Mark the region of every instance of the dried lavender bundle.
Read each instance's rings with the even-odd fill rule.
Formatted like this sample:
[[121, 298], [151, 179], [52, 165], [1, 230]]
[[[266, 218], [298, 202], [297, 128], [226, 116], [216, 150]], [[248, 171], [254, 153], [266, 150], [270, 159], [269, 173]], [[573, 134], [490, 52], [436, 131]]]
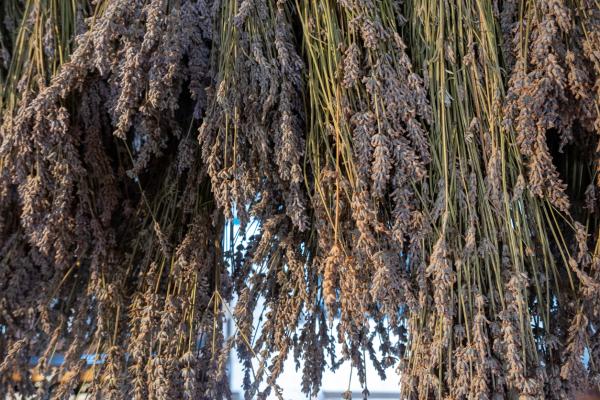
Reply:
[[516, 62], [511, 74], [506, 113], [508, 119], [507, 123], [514, 124], [521, 153], [525, 156], [528, 163], [528, 187], [538, 196], [549, 199], [560, 211], [569, 212], [569, 200], [565, 192], [566, 186], [560, 176], [549, 149], [547, 135], [556, 132], [560, 143], [559, 152], [572, 141], [576, 125], [591, 128], [598, 112], [594, 109], [591, 90], [589, 71], [592, 72], [578, 39], [583, 35], [578, 19], [566, 2], [554, 1], [552, 2], [528, 2], [522, 6], [526, 16], [514, 29], [522, 32], [527, 25], [528, 37], [522, 34], [515, 39]]
[[280, 202], [285, 208], [286, 213], [301, 232], [307, 228], [306, 199], [302, 166], [305, 145], [302, 130], [304, 123], [304, 113], [302, 101], [303, 82], [302, 77], [303, 63], [297, 52], [291, 24], [289, 6], [286, 1], [220, 1], [218, 32], [220, 36], [214, 39], [214, 81], [211, 87], [210, 104], [200, 130], [198, 138], [203, 148], [203, 157], [208, 167], [217, 201], [227, 217], [231, 217], [233, 208], [244, 224], [248, 222], [250, 214], [263, 220], [264, 216], [253, 204], [260, 202]]
[[[287, 1], [283, 0], [105, 0], [94, 2], [11, 0], [1, 5], [0, 80], [3, 84], [0, 160], [0, 397], [15, 390], [13, 376], [21, 393], [65, 399], [80, 385], [83, 372], [92, 376], [89, 391], [98, 398], [210, 399], [231, 397], [226, 365], [232, 350], [243, 363], [245, 399], [285, 396], [277, 381], [289, 357], [302, 367], [302, 388], [308, 397], [318, 395], [324, 370], [350, 361], [368, 397], [366, 370], [372, 367], [384, 378], [389, 366], [398, 366], [403, 399], [569, 398], [577, 388], [600, 383], [600, 255], [597, 186], [599, 106], [599, 10], [594, 0], [478, 2], [418, 0], [403, 3], [390, 0]], [[56, 372], [49, 382], [31, 384], [32, 374]], [[89, 369], [80, 355], [94, 354], [103, 360]], [[54, 353], [64, 354], [64, 363], [55, 370], [49, 361]], [[231, 318], [235, 333], [225, 336], [224, 318]], [[22, 24], [13, 38], [9, 24]]]
[[[597, 243], [598, 235], [595, 211], [598, 163], [597, 152], [589, 151], [598, 146], [598, 69], [597, 56], [592, 49], [598, 48], [598, 5], [586, 1], [575, 4], [560, 1], [536, 2], [523, 3], [523, 20], [514, 27], [522, 32], [527, 25], [528, 35], [515, 35], [513, 52], [518, 63], [511, 74], [507, 108], [508, 122], [514, 124], [517, 131], [521, 152], [528, 162], [529, 174], [528, 186], [535, 194], [544, 198], [569, 216], [588, 221], [583, 225], [577, 222], [566, 228], [571, 231], [570, 237], [563, 239], [573, 247], [573, 256], [564, 261], [576, 276], [579, 287], [569, 309], [569, 324], [560, 330], [566, 348], [561, 349], [560, 374], [562, 390], [571, 391], [598, 379], [594, 361], [585, 367], [580, 359], [587, 350], [589, 332], [594, 330], [598, 316], [596, 302], [590, 296], [600, 277], [596, 267], [597, 249], [588, 250], [588, 243]], [[551, 155], [548, 144], [558, 141], [558, 150]], [[557, 180], [568, 177], [568, 187]], [[527, 110], [515, 111], [525, 106]]]
[[[548, 388], [558, 386], [564, 397], [572, 391], [571, 380], [584, 384], [584, 379], [567, 376], [555, 378], [550, 371], [560, 369], [564, 359], [581, 360], [565, 354], [581, 354], [581, 345], [570, 344], [564, 352], [545, 344], [556, 336], [573, 343], [575, 339], [565, 337], [580, 283], [573, 279], [577, 269], [568, 263], [568, 255], [582, 252], [575, 248], [573, 221], [569, 215], [559, 216], [545, 201], [567, 213], [569, 202], [546, 144], [546, 123], [556, 122], [556, 118], [546, 115], [536, 122], [531, 107], [539, 107], [541, 114], [552, 109], [541, 105], [545, 97], [523, 89], [523, 103], [511, 109], [521, 113], [520, 123], [539, 128], [535, 146], [537, 160], [546, 159], [547, 166], [531, 166], [531, 160], [516, 151], [516, 144], [524, 144], [525, 129], [502, 112], [505, 100], [511, 105], [513, 91], [524, 88], [511, 81], [513, 88], [505, 98], [506, 77], [502, 69], [503, 62], [512, 67], [511, 57], [502, 54], [502, 43], [512, 43], [513, 37], [498, 37], [499, 32], [509, 32], [519, 38], [523, 33], [511, 19], [520, 14], [510, 9], [519, 6], [506, 1], [502, 10], [495, 10], [492, 4], [448, 2], [443, 10], [435, 2], [423, 1], [407, 4], [409, 42], [416, 64], [424, 68], [433, 114], [430, 138], [433, 163], [429, 169], [430, 184], [423, 194], [433, 229], [422, 239], [426, 265], [414, 277], [420, 281], [418, 297], [425, 312], [409, 317], [409, 332], [419, 332], [409, 342], [408, 358], [401, 365], [403, 395], [409, 398], [537, 398], [561, 396]], [[563, 90], [556, 82], [545, 80], [547, 91]], [[512, 76], [518, 75], [519, 61], [517, 56]], [[581, 368], [565, 368], [576, 374]], [[537, 200], [534, 195], [543, 195], [544, 201]], [[571, 109], [572, 116], [584, 115]], [[526, 187], [524, 173], [529, 173]], [[558, 321], [554, 315], [564, 315]], [[550, 35], [548, 40], [559, 40]]]
[[[215, 398], [210, 394], [219, 383], [197, 370], [182, 377], [175, 368], [188, 352], [197, 350], [196, 341], [200, 334], [207, 335], [213, 344], [187, 360], [207, 364], [216, 358], [222, 310], [207, 316], [213, 290], [223, 299], [229, 299], [227, 280], [218, 245], [221, 230], [220, 219], [212, 217], [210, 186], [206, 182], [206, 169], [199, 160], [199, 146], [179, 133], [188, 127], [180, 124], [175, 114], [181, 105], [200, 113], [205, 102], [201, 88], [208, 72], [208, 50], [211, 34], [210, 13], [205, 2], [132, 2], [115, 0], [97, 4], [103, 11], [81, 37], [70, 61], [57, 72], [48, 86], [21, 100], [13, 118], [5, 118], [2, 130], [1, 169], [2, 216], [2, 286], [7, 285], [0, 298], [1, 325], [6, 328], [1, 334], [2, 387], [9, 387], [12, 372], [19, 374], [24, 393], [36, 390], [29, 385], [29, 356], [65, 352], [65, 361], [54, 378], [69, 376], [59, 384], [55, 396], [69, 395], [70, 388], [79, 384], [82, 354], [107, 354], [105, 362], [92, 368], [93, 382], [89, 391], [103, 397], [168, 398], [181, 396]], [[175, 157], [163, 157], [165, 147], [180, 148]], [[35, 369], [44, 374], [50, 371], [49, 363], [40, 362]], [[182, 95], [185, 82], [190, 82], [190, 102]], [[37, 338], [23, 343], [21, 337]], [[79, 301], [74, 293], [83, 293]]]
[[84, 18], [90, 15], [93, 11], [89, 0], [67, 1], [33, 1], [11, 0], [3, 3], [1, 17], [3, 22], [0, 31], [0, 69], [3, 82], [0, 99], [0, 109], [7, 109], [3, 112], [2, 119], [10, 116], [24, 95], [31, 92], [36, 93], [48, 84], [51, 77], [63, 63], [67, 61], [72, 50], [74, 37], [85, 28]]
[[[362, 383], [367, 362], [362, 355], [370, 347], [368, 318], [382, 319], [384, 315], [390, 317], [392, 326], [399, 323], [399, 313], [402, 308], [416, 303], [403, 266], [418, 265], [420, 257], [419, 241], [414, 239], [427, 229], [426, 216], [422, 214], [416, 191], [427, 175], [426, 167], [430, 159], [425, 123], [429, 122], [431, 114], [422, 80], [413, 70], [396, 24], [402, 17], [395, 3], [390, 1], [371, 2], [327, 1], [323, 2], [296, 2], [301, 18], [308, 72], [307, 105], [308, 109], [307, 158], [313, 177], [309, 184], [317, 226], [320, 226], [313, 264], [323, 276], [322, 293], [330, 321], [339, 313], [338, 338], [344, 349], [344, 359], [351, 359]], [[400, 355], [391, 351], [382, 358]]]
[[[217, 203], [226, 218], [239, 217], [242, 235], [253, 226], [259, 225], [259, 231], [250, 238], [247, 246], [238, 247], [239, 241], [230, 240], [227, 252], [230, 257], [237, 303], [233, 313], [237, 333], [224, 344], [223, 357], [234, 344], [244, 366], [246, 377], [244, 384], [246, 398], [265, 396], [272, 391], [277, 392], [276, 379], [292, 347], [292, 336], [299, 323], [301, 310], [315, 303], [316, 281], [306, 283], [309, 228], [307, 193], [303, 168], [305, 149], [305, 114], [303, 100], [304, 82], [303, 78], [304, 64], [298, 53], [298, 45], [293, 33], [292, 19], [297, 15], [290, 1], [234, 1], [224, 0], [216, 8], [216, 30], [220, 34], [214, 37], [213, 52], [213, 82], [211, 86], [207, 111], [198, 137]], [[254, 332], [253, 321], [259, 298], [263, 298], [267, 319], [259, 332]], [[313, 288], [309, 304], [308, 286]], [[248, 342], [251, 337], [257, 337], [253, 343]], [[277, 357], [270, 359], [272, 353], [278, 353]], [[263, 379], [267, 387], [260, 387]]]
[[[48, 284], [54, 277], [52, 263], [38, 250], [30, 247], [18, 214], [18, 194], [11, 182], [11, 163], [4, 159], [0, 164], [0, 240], [2, 246], [0, 268], [2, 287], [0, 298], [1, 322], [3, 333], [0, 346], [0, 359], [12, 352], [14, 365], [5, 361], [2, 376], [6, 377], [15, 376], [15, 371], [21, 371], [22, 375], [17, 385], [9, 387], [5, 377], [0, 388], [0, 397], [17, 386], [32, 391], [36, 390], [28, 379], [22, 379], [28, 374], [29, 362], [25, 352], [31, 352], [40, 355], [44, 352], [44, 344], [37, 341], [23, 341], [23, 332], [38, 324], [37, 329], [48, 335], [51, 346], [56, 346], [59, 337], [51, 322], [55, 314], [43, 309], [43, 293], [48, 294]], [[1, 50], [2, 54], [0, 112], [0, 140], [15, 125], [14, 110], [19, 102], [26, 103], [33, 94], [46, 85], [55, 70], [68, 57], [76, 27], [82, 20], [82, 15], [89, 12], [88, 1], [72, 2], [62, 2], [59, 7], [51, 2], [7, 1], [2, 4]], [[36, 180], [34, 176], [23, 190], [36, 197]], [[56, 114], [57, 120], [53, 129], [58, 130], [61, 124], [60, 118]], [[58, 326], [64, 326], [64, 319], [58, 318]], [[16, 353], [14, 344], [24, 344]], [[40, 238], [49, 232], [39, 233]], [[57, 216], [48, 216], [49, 221]], [[61, 19], [65, 24], [56, 23]]]

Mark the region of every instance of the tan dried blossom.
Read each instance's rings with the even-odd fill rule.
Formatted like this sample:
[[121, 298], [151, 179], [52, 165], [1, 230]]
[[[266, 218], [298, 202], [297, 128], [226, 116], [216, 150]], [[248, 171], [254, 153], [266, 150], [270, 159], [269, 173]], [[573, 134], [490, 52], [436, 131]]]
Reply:
[[340, 271], [342, 267], [343, 259], [339, 245], [335, 244], [332, 248], [328, 256], [324, 261], [323, 284], [323, 292], [324, 300], [330, 311], [329, 318], [333, 319], [336, 308], [336, 303], [337, 299], [336, 290], [338, 286], [338, 279], [340, 279]]

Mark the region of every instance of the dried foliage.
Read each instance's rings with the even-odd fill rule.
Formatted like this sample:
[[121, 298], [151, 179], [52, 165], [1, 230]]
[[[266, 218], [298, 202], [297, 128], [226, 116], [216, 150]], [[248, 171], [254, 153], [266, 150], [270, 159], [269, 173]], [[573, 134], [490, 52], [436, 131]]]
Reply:
[[[0, 81], [2, 85], [0, 145], [0, 397], [17, 391], [42, 397], [66, 398], [79, 388], [84, 354], [96, 358], [88, 391], [97, 398], [206, 399], [230, 398], [227, 363], [233, 350], [243, 364], [245, 399], [285, 396], [276, 381], [291, 356], [301, 369], [303, 392], [312, 397], [320, 390], [323, 371], [350, 361], [368, 398], [366, 370], [374, 367], [383, 378], [394, 366], [399, 374], [402, 399], [567, 399], [583, 388], [600, 386], [600, 240], [598, 215], [600, 107], [600, 8], [595, 0], [448, 1], [344, 0], [305, 1], [278, 0], [9, 0], [0, 8]], [[52, 376], [42, 383], [31, 384], [35, 373]], [[65, 355], [60, 367], [51, 365], [55, 354]], [[229, 317], [233, 333], [224, 328]]]

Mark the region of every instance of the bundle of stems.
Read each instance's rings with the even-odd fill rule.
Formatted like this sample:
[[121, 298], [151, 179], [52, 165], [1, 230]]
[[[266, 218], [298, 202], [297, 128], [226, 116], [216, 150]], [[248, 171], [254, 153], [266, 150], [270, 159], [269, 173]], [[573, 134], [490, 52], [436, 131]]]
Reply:
[[[600, 383], [600, 235], [598, 218], [600, 101], [600, 9], [597, 0], [471, 0], [322, 0], [8, 0], [0, 7], [0, 122], [0, 398], [17, 390], [22, 394], [66, 399], [79, 389], [84, 353], [96, 356], [89, 391], [98, 398], [201, 399], [231, 398], [226, 363], [234, 349], [243, 365], [245, 399], [286, 396], [276, 382], [290, 356], [302, 367], [302, 390], [310, 397], [318, 395], [324, 370], [349, 362], [368, 398], [367, 368], [375, 368], [384, 379], [392, 366], [399, 372], [402, 399], [567, 399], [578, 389]], [[24, 378], [40, 373], [52, 377], [34, 386]], [[56, 374], [51, 361], [58, 352], [65, 357]], [[232, 318], [233, 334], [226, 336], [224, 318]]]
[[[229, 300], [227, 275], [222, 259], [223, 218], [214, 215], [215, 205], [205, 167], [200, 160], [200, 145], [191, 138], [198, 123], [191, 111], [201, 112], [205, 98], [201, 89], [208, 67], [207, 54], [211, 32], [206, 9], [195, 2], [157, 1], [149, 2], [109, 1], [96, 3], [96, 18], [91, 19], [89, 29], [80, 35], [70, 59], [58, 72], [23, 68], [26, 83], [30, 73], [49, 73], [30, 89], [29, 99], [7, 89], [6, 99], [19, 99], [3, 110], [2, 145], [0, 153], [1, 193], [0, 300], [0, 396], [14, 394], [69, 398], [80, 385], [86, 354], [94, 358], [90, 394], [104, 398], [199, 398], [211, 398], [229, 393], [226, 376], [222, 373], [226, 359], [221, 358], [223, 303]], [[29, 378], [37, 373], [51, 377], [33, 386]], [[49, 1], [60, 15], [76, 3], [61, 6]], [[58, 353], [64, 358], [57, 372], [51, 361]], [[174, 117], [180, 106], [188, 115], [180, 121]], [[16, 65], [30, 66], [27, 52]], [[32, 37], [26, 48], [35, 49], [36, 37]], [[183, 81], [190, 84], [181, 100]], [[20, 80], [14, 71], [12, 81]], [[200, 366], [214, 365], [210, 370]]]
[[[389, 339], [394, 335], [403, 336], [402, 309], [407, 305], [416, 303], [407, 272], [420, 258], [419, 240], [413, 240], [425, 231], [424, 215], [418, 205], [417, 189], [427, 175], [426, 169], [430, 158], [425, 124], [430, 120], [430, 110], [422, 80], [413, 70], [397, 25], [403, 19], [394, 1], [369, 2], [349, 1], [306, 2], [297, 0], [296, 5], [302, 25], [304, 56], [307, 60], [307, 139], [306, 156], [307, 184], [318, 230], [313, 266], [322, 276], [322, 297], [328, 312], [328, 320], [340, 317], [336, 330], [343, 347], [343, 360], [350, 360], [357, 369], [360, 382], [364, 385], [367, 353], [381, 374], [402, 351]], [[376, 335], [382, 342], [380, 355], [375, 354], [372, 339]], [[376, 332], [371, 333], [369, 321], [372, 317], [378, 322]], [[388, 325], [383, 315], [391, 318]]]
[[[46, 86], [61, 64], [67, 61], [71, 51], [75, 34], [83, 29], [84, 19], [89, 15], [91, 8], [90, 1], [32, 1], [10, 0], [3, 3], [0, 12], [2, 23], [0, 30], [0, 130], [0, 141], [13, 124], [15, 111], [18, 105], [27, 102]], [[36, 277], [36, 262], [32, 260], [31, 250], [25, 238], [17, 209], [17, 195], [7, 182], [8, 176], [7, 160], [3, 158], [0, 162], [0, 178], [2, 185], [0, 192], [0, 226], [1, 260], [0, 267], [2, 279], [0, 302], [4, 317], [1, 323], [3, 335], [0, 339], [0, 353], [3, 359], [15, 338], [22, 339], [17, 322], [25, 310], [37, 307], [35, 296], [27, 296], [27, 292], [44, 291], [49, 282], [41, 283], [45, 280], [42, 276], [35, 285], [27, 276]], [[14, 362], [13, 371], [27, 371], [30, 367], [28, 358], [21, 354]], [[19, 385], [13, 385], [4, 378], [0, 393], [3, 397], [8, 392], [14, 391]], [[29, 390], [33, 390], [30, 380], [21, 380], [20, 385]]]
[[[430, 296], [410, 318], [411, 338], [402, 381], [402, 393], [408, 397], [423, 398], [512, 398], [559, 398], [585, 382], [585, 369], [582, 359], [586, 346], [583, 332], [596, 326], [589, 319], [583, 322], [578, 299], [578, 288], [586, 284], [574, 278], [587, 266], [586, 229], [572, 219], [562, 184], [555, 173], [554, 189], [536, 189], [532, 166], [527, 164], [517, 145], [524, 131], [503, 113], [508, 78], [504, 71], [510, 67], [510, 54], [501, 50], [512, 45], [512, 36], [503, 36], [501, 22], [536, 11], [528, 3], [504, 4], [502, 19], [491, 2], [446, 1], [444, 8], [431, 1], [406, 2], [405, 8], [409, 22], [407, 30], [414, 62], [423, 68], [433, 111], [430, 139], [433, 160], [429, 172], [430, 191], [424, 195], [434, 228], [425, 245], [430, 258], [424, 274], [429, 277]], [[543, 173], [552, 174], [552, 158]], [[520, 47], [527, 48], [526, 38], [521, 37]], [[519, 32], [531, 28], [523, 22]]]
[[3, 22], [1, 52], [2, 50], [3, 75], [2, 96], [0, 100], [0, 109], [6, 109], [8, 114], [12, 113], [20, 98], [33, 95], [48, 84], [49, 80], [57, 71], [60, 65], [67, 61], [71, 52], [75, 35], [85, 30], [85, 18], [95, 13], [89, 0], [54, 0], [32, 1], [11, 0], [4, 3]]

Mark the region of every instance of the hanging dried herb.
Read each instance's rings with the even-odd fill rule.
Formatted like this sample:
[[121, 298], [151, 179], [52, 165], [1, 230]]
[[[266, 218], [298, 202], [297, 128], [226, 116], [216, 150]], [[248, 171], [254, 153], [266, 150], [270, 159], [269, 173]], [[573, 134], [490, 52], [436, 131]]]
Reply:
[[[367, 369], [374, 368], [384, 379], [395, 366], [402, 399], [567, 399], [583, 388], [600, 385], [600, 240], [598, 219], [600, 104], [600, 8], [595, 0], [462, 1], [396, 0], [96, 0], [9, 0], [0, 7], [0, 116], [0, 396], [19, 393], [67, 399], [87, 379], [86, 391], [99, 398], [202, 399], [231, 398], [227, 364], [233, 350], [243, 365], [245, 399], [286, 396], [277, 382], [289, 357], [301, 368], [303, 392], [310, 397], [319, 392], [324, 371], [349, 361], [368, 397]], [[59, 366], [52, 364], [56, 353], [65, 358]], [[97, 359], [90, 367], [81, 355]]]

